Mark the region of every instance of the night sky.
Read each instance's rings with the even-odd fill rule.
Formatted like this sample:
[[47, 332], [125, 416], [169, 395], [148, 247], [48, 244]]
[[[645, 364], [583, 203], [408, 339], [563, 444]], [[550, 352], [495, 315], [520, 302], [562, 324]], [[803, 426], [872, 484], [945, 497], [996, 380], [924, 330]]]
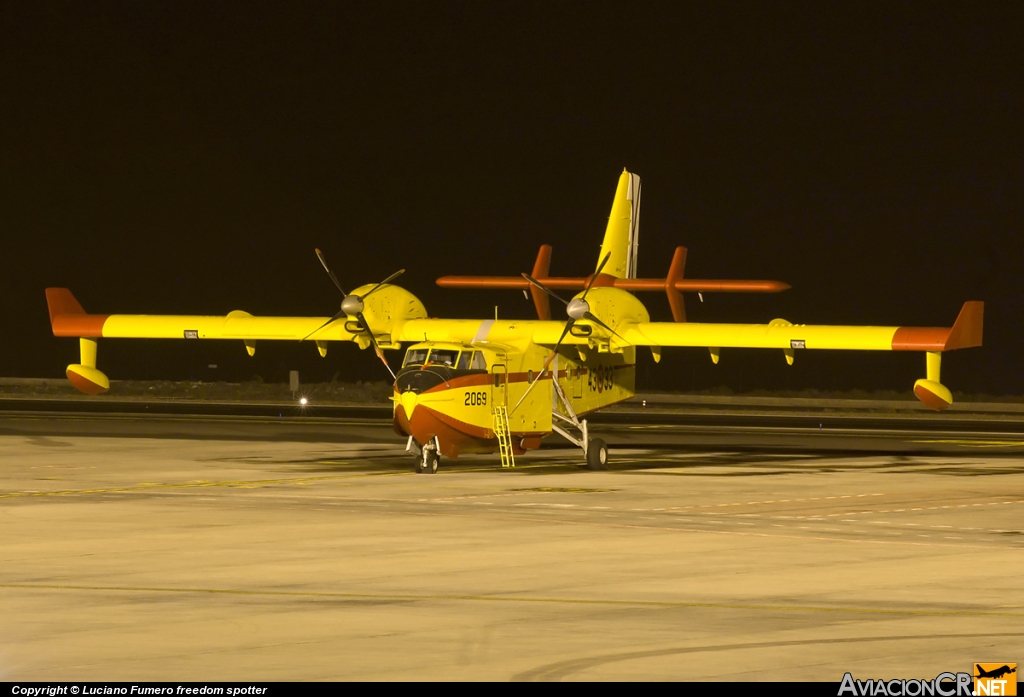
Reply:
[[[432, 316], [473, 317], [534, 315], [521, 293], [442, 290], [433, 281], [444, 274], [514, 274], [530, 270], [539, 244], [554, 245], [552, 275], [585, 275], [593, 269], [618, 176], [625, 166], [644, 178], [639, 275], [664, 276], [675, 245], [688, 246], [687, 277], [779, 279], [794, 287], [779, 295], [686, 296], [690, 320], [949, 326], [965, 300], [985, 300], [985, 348], [946, 354], [942, 382], [956, 392], [1023, 394], [1024, 117], [1024, 12], [1017, 3], [962, 4], [938, 11], [933, 3], [759, 3], [309, 3], [55, 3], [7, 2], [0, 9], [0, 241], [1, 376], [58, 377], [77, 356], [77, 341], [51, 336], [43, 289], [67, 285], [92, 313], [132, 313], [332, 315], [341, 300], [312, 252], [320, 246], [347, 289], [407, 268], [401, 283], [421, 298]], [[889, 389], [907, 392], [925, 372], [921, 354], [802, 352], [790, 368], [779, 351], [725, 350], [717, 367], [702, 349], [671, 349], [658, 367], [641, 350], [640, 387], [763, 389]], [[371, 353], [337, 343], [323, 360], [311, 345], [261, 343], [253, 360], [239, 342], [123, 341], [100, 342], [99, 367], [113, 379], [287, 379], [288, 368], [299, 368], [305, 380], [380, 380], [387, 375]], [[664, 295], [642, 295], [654, 319], [672, 319]]]

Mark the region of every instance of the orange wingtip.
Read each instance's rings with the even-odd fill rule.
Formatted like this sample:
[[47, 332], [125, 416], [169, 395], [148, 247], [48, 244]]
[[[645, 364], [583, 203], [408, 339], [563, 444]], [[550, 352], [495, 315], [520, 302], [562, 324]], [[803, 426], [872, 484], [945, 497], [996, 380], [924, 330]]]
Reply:
[[48, 288], [45, 290], [50, 318], [52, 323], [55, 317], [63, 315], [85, 315], [86, 313], [82, 306], [68, 288]]
[[60, 337], [101, 337], [104, 324], [109, 315], [91, 315], [86, 313], [82, 306], [68, 288], [46, 288], [46, 295], [53, 335]]
[[984, 303], [980, 301], [967, 301], [963, 306], [951, 330], [947, 340], [945, 350], [950, 350], [962, 348], [978, 347], [982, 346], [983, 332]]
[[978, 347], [982, 345], [984, 305], [983, 301], [967, 301], [963, 306], [953, 326], [949, 328], [937, 327], [900, 327], [892, 337], [892, 350], [931, 351], [946, 351], [964, 348]]

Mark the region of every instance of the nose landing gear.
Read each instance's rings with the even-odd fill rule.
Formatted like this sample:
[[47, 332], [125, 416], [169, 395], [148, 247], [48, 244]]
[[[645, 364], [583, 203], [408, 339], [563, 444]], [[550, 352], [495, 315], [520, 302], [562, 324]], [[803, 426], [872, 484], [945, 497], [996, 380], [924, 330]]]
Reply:
[[436, 474], [438, 470], [440, 456], [438, 439], [435, 437], [422, 446], [417, 443], [410, 437], [407, 447], [407, 451], [417, 453], [415, 472], [422, 474]]

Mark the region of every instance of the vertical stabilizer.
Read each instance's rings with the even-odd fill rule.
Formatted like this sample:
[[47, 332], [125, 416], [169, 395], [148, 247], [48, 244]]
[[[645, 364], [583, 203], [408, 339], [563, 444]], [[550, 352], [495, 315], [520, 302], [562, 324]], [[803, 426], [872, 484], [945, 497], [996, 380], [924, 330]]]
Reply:
[[624, 170], [619, 180], [598, 262], [610, 254], [609, 260], [602, 273], [619, 278], [636, 278], [641, 185], [640, 177]]

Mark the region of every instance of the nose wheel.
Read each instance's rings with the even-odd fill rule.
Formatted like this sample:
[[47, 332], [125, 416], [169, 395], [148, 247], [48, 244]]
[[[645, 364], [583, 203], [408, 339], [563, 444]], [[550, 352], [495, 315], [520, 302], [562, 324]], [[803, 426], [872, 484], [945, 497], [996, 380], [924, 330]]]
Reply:
[[434, 474], [438, 471], [440, 455], [438, 451], [436, 439], [423, 446], [421, 451], [417, 459], [416, 471], [421, 474]]

